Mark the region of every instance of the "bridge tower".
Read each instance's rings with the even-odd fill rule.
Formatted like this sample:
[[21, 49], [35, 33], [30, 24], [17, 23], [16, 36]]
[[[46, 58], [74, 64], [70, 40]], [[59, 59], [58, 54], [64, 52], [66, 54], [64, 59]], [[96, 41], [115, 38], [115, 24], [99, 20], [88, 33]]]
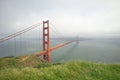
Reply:
[[46, 49], [47, 53], [43, 55], [43, 59], [49, 62], [50, 62], [50, 36], [49, 32], [50, 34], [49, 25], [49, 20], [47, 21], [43, 21], [43, 51], [45, 51]]

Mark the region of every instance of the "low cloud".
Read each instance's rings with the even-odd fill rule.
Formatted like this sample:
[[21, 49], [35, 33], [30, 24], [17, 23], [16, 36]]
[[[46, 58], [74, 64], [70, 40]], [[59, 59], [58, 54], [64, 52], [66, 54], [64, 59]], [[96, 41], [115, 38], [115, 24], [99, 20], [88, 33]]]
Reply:
[[6, 33], [6, 32], [10, 33], [21, 30], [21, 29], [25, 28], [30, 25], [34, 24], [38, 22], [42, 22], [42, 20], [46, 20], [49, 19], [56, 27], [59, 31], [65, 35], [71, 36], [72, 35], [87, 35], [91, 36], [96, 34], [101, 35], [107, 34], [112, 35], [116, 35], [120, 34], [120, 1], [118, 0], [76, 0], [57, 0], [59, 1], [53, 0], [22, 0], [18, 1], [14, 0], [9, 1], [7, 0], [1, 0], [0, 3], [0, 34], [2, 33]]

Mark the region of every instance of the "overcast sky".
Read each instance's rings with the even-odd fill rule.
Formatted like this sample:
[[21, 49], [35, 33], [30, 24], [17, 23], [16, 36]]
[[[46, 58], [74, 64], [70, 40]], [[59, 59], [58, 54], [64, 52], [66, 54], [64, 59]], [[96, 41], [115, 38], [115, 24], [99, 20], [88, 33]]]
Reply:
[[120, 0], [0, 0], [0, 34], [6, 33], [10, 33], [18, 31], [24, 28], [27, 28], [27, 26], [40, 22], [41, 22], [44, 20], [50, 20], [50, 23], [54, 24], [57, 29], [62, 33], [69, 36], [77, 36], [75, 35], [84, 36], [119, 36], [120, 34]]

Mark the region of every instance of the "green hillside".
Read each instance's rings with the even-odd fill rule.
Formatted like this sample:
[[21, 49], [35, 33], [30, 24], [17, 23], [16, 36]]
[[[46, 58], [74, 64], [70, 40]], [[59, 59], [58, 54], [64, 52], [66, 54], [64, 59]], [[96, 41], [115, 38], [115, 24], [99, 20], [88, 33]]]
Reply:
[[27, 56], [11, 57], [1, 58], [0, 61], [0, 80], [120, 80], [120, 64], [107, 64], [97, 63], [81, 61], [73, 61], [60, 64], [49, 64], [37, 57], [33, 55], [25, 55]]
[[14, 68], [12, 67], [17, 68], [20, 67], [18, 68], [23, 67], [32, 67], [36, 66], [36, 65], [41, 63], [45, 63], [45, 61], [34, 55], [23, 55], [25, 56], [21, 56], [15, 57], [11, 56], [0, 58], [0, 69], [7, 68]]

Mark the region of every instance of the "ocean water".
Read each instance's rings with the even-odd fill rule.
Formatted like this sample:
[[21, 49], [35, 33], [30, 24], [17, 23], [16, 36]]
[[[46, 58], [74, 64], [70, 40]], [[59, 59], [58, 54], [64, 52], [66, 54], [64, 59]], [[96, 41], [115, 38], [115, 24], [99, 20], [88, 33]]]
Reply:
[[[70, 44], [60, 48], [56, 50], [51, 52], [51, 62], [55, 63], [56, 62], [66, 61], [75, 60], [79, 60], [92, 61], [106, 63], [119, 63], [120, 61], [120, 39], [116, 39], [112, 38], [113, 39], [93, 39], [81, 40], [78, 42], [74, 42]], [[0, 57], [9, 56], [17, 56], [27, 54], [32, 54], [39, 51], [42, 51], [42, 41], [37, 39], [26, 39], [24, 40], [17, 39], [13, 40], [7, 41], [1, 44], [0, 45]], [[60, 43], [64, 42], [64, 41], [57, 39], [59, 40], [55, 39], [57, 40], [51, 40], [51, 46], [54, 46]]]
[[53, 52], [52, 56], [51, 54], [52, 60], [54, 62], [62, 60], [65, 61], [74, 60], [78, 60], [93, 61], [97, 62], [110, 63], [119, 63], [120, 61], [120, 41], [118, 40], [82, 40], [84, 41], [79, 41], [79, 43], [73, 43], [63, 47]]

